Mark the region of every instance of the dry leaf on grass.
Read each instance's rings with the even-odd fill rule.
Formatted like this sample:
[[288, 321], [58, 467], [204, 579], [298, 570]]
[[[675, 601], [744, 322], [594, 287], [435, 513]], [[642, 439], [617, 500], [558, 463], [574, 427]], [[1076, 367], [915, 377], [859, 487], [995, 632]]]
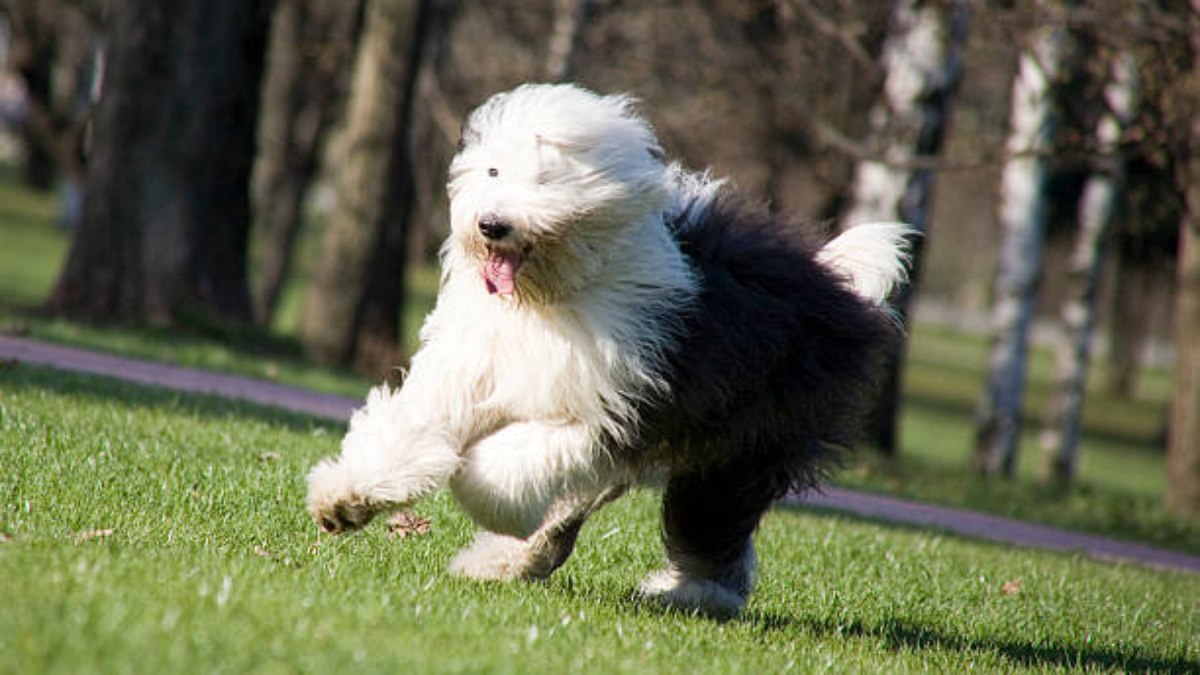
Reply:
[[391, 516], [387, 521], [387, 534], [390, 539], [404, 539], [410, 536], [420, 536], [430, 533], [430, 519], [422, 518], [410, 513], [400, 512]]
[[77, 541], [81, 542], [95, 539], [104, 538], [110, 536], [114, 533], [114, 529], [108, 528], [106, 529], [92, 529], [80, 532], [76, 535]]
[[0, 531], [0, 543], [9, 543], [13, 541], [14, 537], [10, 534], [6, 532]]
[[1013, 595], [1019, 593], [1021, 590], [1022, 584], [1020, 579], [1014, 579], [1016, 580], [1011, 580], [1004, 583], [1001, 588], [1001, 592], [1005, 595]]

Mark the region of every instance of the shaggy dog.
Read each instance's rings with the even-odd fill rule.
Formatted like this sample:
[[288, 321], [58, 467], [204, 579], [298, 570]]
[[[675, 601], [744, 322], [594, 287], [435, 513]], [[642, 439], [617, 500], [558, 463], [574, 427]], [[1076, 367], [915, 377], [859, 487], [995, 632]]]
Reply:
[[308, 510], [323, 530], [337, 534], [361, 527], [378, 513], [403, 507], [447, 483], [461, 506], [485, 531], [451, 562], [451, 572], [480, 579], [542, 579], [567, 561], [584, 520], [634, 482], [663, 483], [663, 531], [668, 565], [641, 584], [641, 595], [674, 607], [720, 615], [737, 613], [751, 591], [755, 557], [751, 536], [771, 503], [789, 491], [813, 486], [824, 467], [852, 442], [864, 397], [895, 328], [884, 303], [893, 286], [903, 280], [908, 229], [898, 224], [853, 227], [824, 247], [811, 244], [784, 223], [742, 201], [719, 181], [665, 162], [655, 135], [626, 96], [601, 96], [571, 85], [527, 85], [493, 97], [469, 116], [450, 170], [451, 234], [443, 249], [443, 275], [436, 307], [423, 326], [420, 346], [401, 389], [375, 388], [352, 419], [338, 459], [321, 461], [309, 475]]

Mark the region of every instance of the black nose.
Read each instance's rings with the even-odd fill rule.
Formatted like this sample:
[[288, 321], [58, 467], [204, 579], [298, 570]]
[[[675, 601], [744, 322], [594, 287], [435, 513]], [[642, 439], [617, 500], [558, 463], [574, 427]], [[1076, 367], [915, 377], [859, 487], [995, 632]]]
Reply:
[[496, 241], [503, 239], [512, 232], [513, 228], [509, 222], [495, 215], [486, 215], [479, 220], [478, 227], [483, 236], [489, 240]]

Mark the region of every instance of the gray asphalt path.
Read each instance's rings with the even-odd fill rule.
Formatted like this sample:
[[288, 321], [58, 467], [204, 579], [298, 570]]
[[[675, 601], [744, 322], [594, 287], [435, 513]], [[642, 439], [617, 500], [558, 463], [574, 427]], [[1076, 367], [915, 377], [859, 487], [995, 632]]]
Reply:
[[[1097, 559], [1134, 564], [1160, 569], [1200, 574], [1200, 557], [1118, 540], [966, 510], [909, 501], [885, 496], [838, 488], [827, 488], [823, 492], [789, 497], [788, 504], [851, 515], [855, 517], [919, 528], [941, 530], [955, 535], [1005, 544], [1086, 555]], [[22, 338], [0, 335], [0, 359], [114, 378], [176, 390], [222, 396], [345, 422], [360, 400], [313, 392], [271, 382], [118, 356]]]

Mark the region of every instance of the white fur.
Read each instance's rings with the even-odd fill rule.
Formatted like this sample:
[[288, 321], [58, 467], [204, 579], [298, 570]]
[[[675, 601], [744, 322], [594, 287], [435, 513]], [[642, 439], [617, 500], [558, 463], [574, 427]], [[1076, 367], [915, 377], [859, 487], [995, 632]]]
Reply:
[[850, 227], [823, 248], [818, 254], [818, 260], [846, 277], [852, 290], [862, 298], [880, 306], [885, 304], [893, 289], [907, 280], [906, 268], [911, 237], [916, 233], [912, 227], [899, 223], [870, 223]]
[[[635, 470], [610, 454], [606, 440], [628, 445], [636, 428], [638, 400], [664, 389], [663, 368], [678, 334], [677, 316], [698, 294], [698, 281], [670, 230], [696, 222], [720, 191], [722, 181], [664, 164], [653, 132], [626, 97], [601, 97], [573, 86], [525, 86], [490, 100], [467, 120], [463, 147], [450, 168], [451, 234], [443, 249], [443, 276], [437, 304], [421, 331], [421, 344], [401, 389], [376, 388], [352, 420], [338, 459], [321, 461], [309, 475], [309, 510], [318, 523], [335, 532], [360, 526], [380, 511], [400, 507], [447, 483], [469, 514], [487, 529], [524, 538], [542, 523], [557, 498], [630, 481]], [[879, 301], [898, 279], [898, 226], [871, 226], [844, 234], [821, 258], [845, 273], [859, 292]], [[745, 597], [674, 570], [646, 591], [673, 605], [738, 609]], [[522, 553], [514, 539], [485, 539], [455, 560], [454, 570], [467, 575], [506, 578]], [[498, 247], [523, 259], [513, 297], [489, 294], [482, 277], [488, 252]], [[511, 235], [499, 243], [480, 236], [479, 222], [486, 217], [501, 217], [514, 226]]]

